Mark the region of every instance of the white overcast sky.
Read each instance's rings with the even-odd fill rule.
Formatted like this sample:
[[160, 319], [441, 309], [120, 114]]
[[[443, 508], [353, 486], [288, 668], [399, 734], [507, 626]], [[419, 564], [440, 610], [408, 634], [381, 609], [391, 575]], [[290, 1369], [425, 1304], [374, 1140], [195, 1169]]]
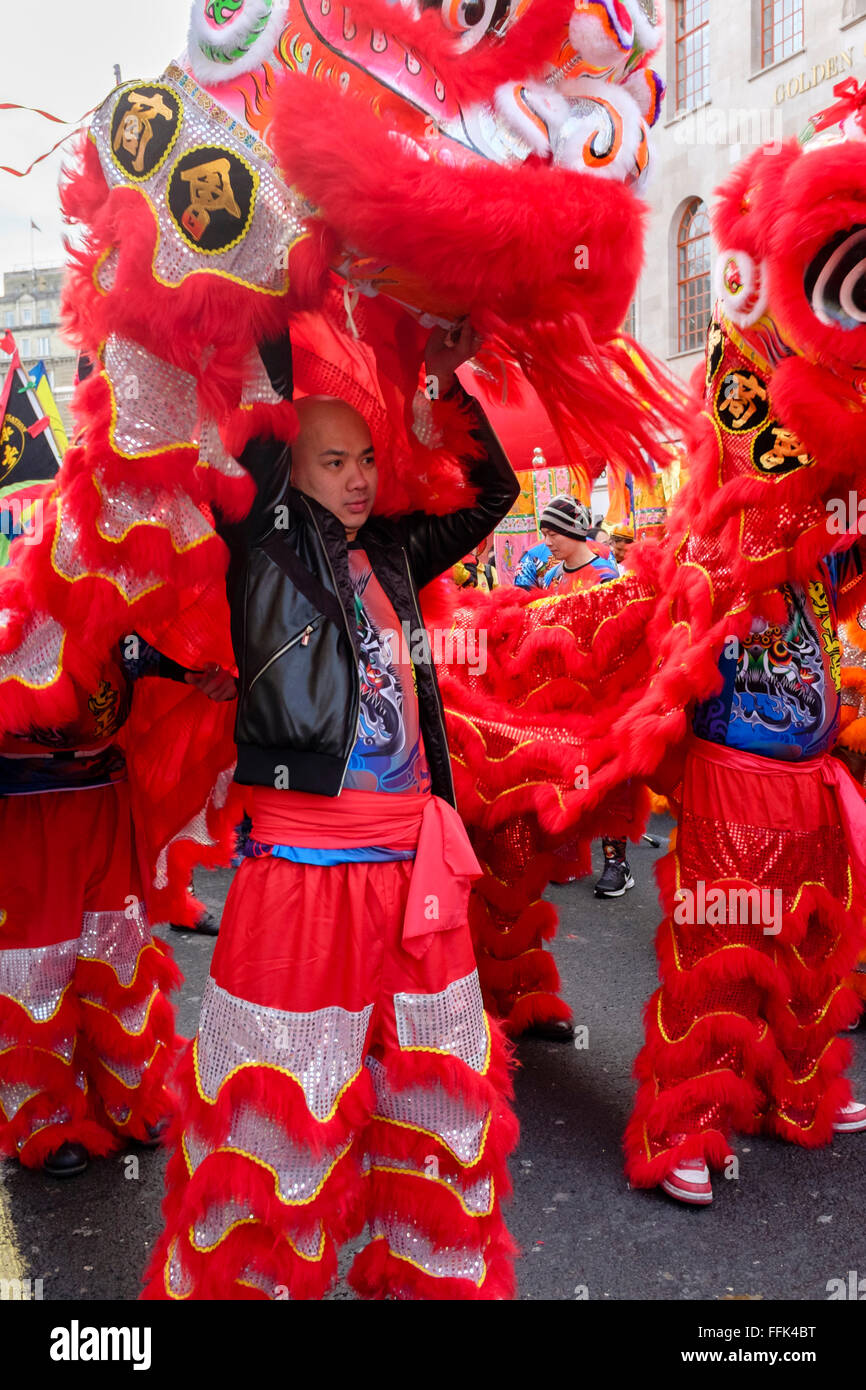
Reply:
[[[123, 80], [157, 76], [185, 47], [190, 7], [189, 0], [30, 0], [29, 4], [0, 4], [0, 102], [13, 102], [41, 109], [73, 122], [104, 99], [114, 85], [113, 64], [119, 63]], [[30, 218], [42, 229], [33, 233], [33, 253], [37, 264], [60, 264], [64, 259], [62, 237], [66, 228], [60, 215], [56, 186], [65, 156], [63, 147], [22, 179], [0, 172], [0, 272], [30, 265]], [[22, 169], [62, 137], [68, 129], [28, 113], [0, 110], [0, 164]]]

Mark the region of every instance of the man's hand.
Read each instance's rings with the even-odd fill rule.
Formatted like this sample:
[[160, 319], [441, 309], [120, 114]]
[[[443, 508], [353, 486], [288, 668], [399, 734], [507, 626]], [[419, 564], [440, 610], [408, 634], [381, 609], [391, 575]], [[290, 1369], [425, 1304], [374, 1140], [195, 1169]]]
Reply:
[[438, 397], [446, 395], [454, 385], [456, 369], [475, 354], [480, 346], [481, 341], [474, 332], [468, 317], [450, 330], [437, 326], [432, 329], [425, 350], [425, 363], [427, 375], [436, 379]]
[[236, 679], [230, 672], [214, 663], [209, 663], [200, 670], [187, 672], [185, 680], [215, 701], [226, 701], [236, 698], [237, 690]]

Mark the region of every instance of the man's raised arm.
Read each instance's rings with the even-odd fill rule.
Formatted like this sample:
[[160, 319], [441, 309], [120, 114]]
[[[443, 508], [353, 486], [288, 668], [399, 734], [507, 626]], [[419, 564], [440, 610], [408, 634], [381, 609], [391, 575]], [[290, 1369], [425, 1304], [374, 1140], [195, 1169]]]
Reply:
[[417, 511], [397, 520], [396, 524], [408, 552], [415, 582], [421, 587], [449, 569], [490, 534], [509, 511], [519, 495], [519, 483], [497, 437], [476, 400], [464, 390], [455, 374], [456, 368], [473, 353], [473, 336], [471, 326], [467, 321], [453, 347], [447, 344], [443, 330], [434, 330], [428, 343], [426, 362], [428, 374], [437, 377], [442, 397], [459, 400], [473, 417], [472, 436], [482, 447], [479, 455], [467, 461], [467, 481], [479, 491], [473, 504], [450, 514], [439, 516]]

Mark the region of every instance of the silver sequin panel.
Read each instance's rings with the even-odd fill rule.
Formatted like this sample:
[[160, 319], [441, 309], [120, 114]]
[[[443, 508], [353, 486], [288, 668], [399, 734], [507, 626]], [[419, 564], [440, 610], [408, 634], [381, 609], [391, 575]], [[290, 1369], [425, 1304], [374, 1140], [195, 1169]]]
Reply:
[[0, 995], [14, 999], [28, 1014], [34, 1022], [45, 1022], [56, 1012], [64, 991], [72, 981], [78, 950], [78, 940], [72, 940], [44, 947], [28, 949], [0, 950]]
[[430, 1275], [437, 1278], [466, 1279], [480, 1286], [485, 1276], [486, 1270], [483, 1254], [478, 1250], [455, 1247], [434, 1248], [430, 1240], [413, 1227], [394, 1216], [385, 1216], [374, 1221], [371, 1227], [373, 1236], [385, 1236], [391, 1251], [395, 1254], [412, 1261]]
[[197, 407], [195, 378], [155, 356], [131, 340], [113, 335], [106, 340], [102, 363], [112, 385], [115, 409], [111, 441], [116, 451], [133, 456], [160, 450], [170, 445], [188, 444], [196, 435]]
[[[35, 613], [24, 627], [21, 640], [17, 648], [8, 653], [0, 655], [0, 681], [15, 677], [26, 685], [42, 688], [56, 680], [59, 673], [64, 634], [62, 626], [54, 619], [44, 614]], [[0, 627], [5, 626], [4, 614], [0, 614]]]
[[[260, 1271], [250, 1266], [246, 1266], [239, 1277], [241, 1283], [253, 1286], [261, 1290], [268, 1298], [275, 1300], [279, 1288], [274, 1279], [265, 1275]], [[281, 1299], [286, 1299], [284, 1292]]]
[[18, 1142], [17, 1149], [22, 1150], [31, 1137], [50, 1125], [70, 1123], [71, 1117], [70, 1113], [65, 1107], [60, 1107], [49, 1116], [35, 1120], [30, 1128], [30, 1133], [21, 1137]]
[[[302, 1205], [313, 1199], [337, 1161], [352, 1145], [351, 1139], [343, 1146], [315, 1157], [306, 1148], [295, 1145], [288, 1138], [284, 1126], [246, 1105], [241, 1105], [233, 1118], [230, 1132], [221, 1147], [237, 1150], [266, 1165], [276, 1174], [278, 1197], [288, 1205]], [[189, 1163], [193, 1171], [215, 1150], [191, 1129], [184, 1134], [184, 1145]]]
[[181, 491], [170, 494], [164, 489], [134, 488], [126, 484], [117, 484], [111, 491], [101, 488], [102, 499], [97, 525], [101, 534], [108, 539], [117, 542], [123, 541], [134, 526], [144, 524], [168, 530], [174, 550], [184, 552], [214, 536], [214, 532], [187, 494]]
[[266, 368], [258, 352], [249, 354], [245, 362], [242, 395], [241, 399], [244, 404], [262, 403], [273, 404], [278, 403], [283, 399], [273, 387]]
[[223, 1202], [215, 1203], [209, 1207], [203, 1217], [196, 1222], [193, 1228], [191, 1242], [199, 1251], [207, 1251], [215, 1248], [233, 1226], [239, 1222], [255, 1220], [255, 1212], [247, 1206], [231, 1199]]
[[116, 585], [128, 603], [132, 603], [145, 594], [162, 586], [163, 580], [156, 572], [139, 573], [122, 564], [109, 569], [91, 569], [82, 559], [80, 553], [80, 530], [65, 508], [61, 508], [53, 555], [55, 567], [63, 577], [73, 582], [84, 575], [94, 575]]
[[118, 250], [114, 247], [100, 262], [95, 277], [98, 287], [107, 294], [114, 288], [119, 260]]
[[336, 1006], [308, 1012], [292, 1012], [259, 1006], [231, 995], [209, 978], [203, 997], [197, 1047], [199, 1078], [203, 1093], [214, 1101], [226, 1077], [236, 1068], [250, 1062], [276, 1066], [291, 1073], [303, 1089], [309, 1111], [321, 1122], [331, 1114], [341, 1091], [361, 1069], [373, 1005], [355, 1013]]
[[0, 1086], [0, 1108], [8, 1121], [12, 1120], [22, 1106], [40, 1092], [31, 1088], [28, 1083], [20, 1082]]
[[[190, 1243], [197, 1249], [204, 1252], [214, 1249], [236, 1223], [257, 1220], [256, 1213], [247, 1205], [230, 1199], [225, 1201], [213, 1203], [194, 1226]], [[321, 1247], [322, 1228], [320, 1223], [315, 1229], [302, 1235], [291, 1234], [291, 1242], [296, 1250], [308, 1259], [314, 1260], [319, 1258]], [[263, 1284], [258, 1284], [268, 1293], [272, 1291]]]
[[99, 1061], [129, 1089], [133, 1090], [138, 1088], [148, 1067], [150, 1059], [137, 1063], [130, 1063], [102, 1055], [99, 1055]]
[[[55, 1039], [52, 1044], [52, 1051], [54, 1055], [59, 1057], [67, 1063], [71, 1061], [74, 1053], [76, 1040], [74, 1035], [70, 1034], [59, 1039]], [[20, 1047], [20, 1039], [9, 1036], [0, 1036], [0, 1054]]]
[[84, 914], [82, 934], [78, 944], [78, 954], [84, 959], [102, 961], [111, 967], [122, 985], [127, 986], [133, 981], [140, 950], [151, 941], [150, 926], [141, 905], [137, 902], [130, 905], [128, 917], [126, 911], [89, 912]]
[[455, 1056], [478, 1073], [484, 1069], [488, 1057], [489, 1037], [477, 971], [456, 981], [438, 994], [395, 994], [394, 1005], [398, 1040], [402, 1048], [421, 1047]]
[[193, 1281], [185, 1267], [181, 1256], [175, 1245], [169, 1260], [166, 1281], [170, 1292], [174, 1297], [181, 1298], [188, 1296], [193, 1291]]
[[245, 476], [245, 470], [224, 448], [216, 421], [211, 417], [203, 415], [199, 429], [199, 453], [200, 461], [207, 464], [221, 474], [231, 478], [240, 478]]
[[[487, 1215], [491, 1209], [492, 1181], [489, 1175], [469, 1185], [462, 1183], [454, 1175], [436, 1174], [439, 1180], [444, 1182], [458, 1193], [465, 1208], [474, 1215]], [[373, 1168], [397, 1169], [426, 1178], [433, 1176], [424, 1166], [409, 1159], [397, 1158], [386, 1155], [374, 1154], [368, 1159]]]
[[[166, 162], [148, 178], [135, 184], [150, 198], [158, 214], [160, 238], [154, 264], [155, 275], [170, 286], [180, 285], [193, 271], [218, 271], [254, 288], [279, 291], [285, 287], [287, 258], [285, 248], [303, 233], [307, 210], [299, 198], [289, 191], [269, 164], [258, 158], [245, 139], [251, 133], [238, 122], [234, 131], [214, 120], [180, 89], [166, 74], [158, 80], [172, 87], [182, 103], [184, 113], [180, 134]], [[217, 254], [206, 254], [187, 243], [169, 213], [166, 195], [170, 174], [179, 158], [194, 147], [215, 144], [230, 149], [254, 169], [258, 179], [254, 213], [247, 232], [237, 244]], [[124, 88], [114, 90], [93, 119], [91, 130], [109, 188], [129, 182], [111, 156], [111, 122], [115, 103]]]
[[[157, 986], [148, 998], [139, 1003], [114, 1012], [121, 1026], [126, 1033], [134, 1036], [143, 1033], [148, 1014], [154, 1000], [160, 992]], [[105, 1009], [105, 1001], [90, 994], [81, 994], [80, 998], [83, 1002], [87, 1002]]]
[[[29, 1100], [42, 1093], [38, 1090], [33, 1090], [28, 1083], [20, 1082], [0, 1086], [0, 1106], [5, 1113], [7, 1120], [11, 1121], [15, 1115]], [[63, 1106], [57, 1109], [49, 1120], [37, 1120], [31, 1126], [27, 1135], [23, 1136], [18, 1146], [19, 1150], [28, 1137], [49, 1123], [64, 1122], [70, 1119], [70, 1112]], [[84, 1070], [78, 1069], [75, 1074], [73, 1084], [84, 1095], [88, 1090]]]
[[376, 1092], [376, 1115], [388, 1120], [422, 1129], [441, 1140], [465, 1167], [474, 1164], [481, 1155], [486, 1129], [487, 1113], [480, 1115], [440, 1086], [410, 1087], [396, 1092], [390, 1088], [385, 1067], [374, 1058], [367, 1058], [366, 1064], [370, 1071]]
[[232, 782], [235, 763], [218, 775], [208, 802], [186, 825], [163, 846], [157, 857], [154, 875], [154, 887], [161, 890], [168, 885], [168, 853], [172, 844], [184, 839], [191, 840], [200, 845], [209, 847], [217, 843], [210, 835], [207, 828], [207, 815], [209, 807], [219, 810], [225, 803], [229, 788]]

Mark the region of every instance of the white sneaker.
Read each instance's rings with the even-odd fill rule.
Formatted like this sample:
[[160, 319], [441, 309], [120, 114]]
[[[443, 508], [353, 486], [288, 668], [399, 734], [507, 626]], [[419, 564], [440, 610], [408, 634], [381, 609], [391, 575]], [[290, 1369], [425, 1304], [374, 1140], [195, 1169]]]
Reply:
[[691, 1204], [707, 1204], [712, 1202], [713, 1198], [709, 1169], [702, 1156], [690, 1159], [682, 1159], [675, 1167], [670, 1170], [661, 1184], [662, 1189], [669, 1195], [679, 1201]]
[[833, 1129], [838, 1132], [854, 1132], [866, 1130], [866, 1104], [853, 1100], [846, 1105], [840, 1108], [834, 1121]]

